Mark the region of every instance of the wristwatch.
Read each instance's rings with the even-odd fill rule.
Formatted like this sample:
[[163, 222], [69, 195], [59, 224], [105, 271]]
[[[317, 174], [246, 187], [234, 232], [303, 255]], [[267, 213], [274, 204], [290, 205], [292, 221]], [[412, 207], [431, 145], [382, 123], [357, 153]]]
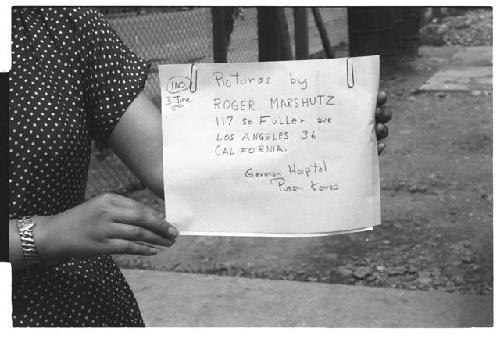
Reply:
[[36, 224], [31, 217], [26, 216], [18, 219], [16, 223], [20, 236], [24, 260], [26, 267], [27, 275], [29, 276], [31, 272], [32, 267], [40, 262], [39, 255], [35, 245], [33, 234], [33, 230]]

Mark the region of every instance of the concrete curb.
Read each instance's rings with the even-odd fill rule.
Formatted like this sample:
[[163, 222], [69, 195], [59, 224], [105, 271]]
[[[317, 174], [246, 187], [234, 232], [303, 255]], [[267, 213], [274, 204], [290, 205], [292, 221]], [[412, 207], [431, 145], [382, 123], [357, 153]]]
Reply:
[[426, 292], [381, 288], [360, 287], [356, 286], [240, 278], [195, 274], [137, 270], [122, 270], [136, 296], [147, 326], [180, 327], [278, 327], [282, 326], [331, 327], [489, 327], [493, 325], [493, 296], [452, 294], [441, 292]]

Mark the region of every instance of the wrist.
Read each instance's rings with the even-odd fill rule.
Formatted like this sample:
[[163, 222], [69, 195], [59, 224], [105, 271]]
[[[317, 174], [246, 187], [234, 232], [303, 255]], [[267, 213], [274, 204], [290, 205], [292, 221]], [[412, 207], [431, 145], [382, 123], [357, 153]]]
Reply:
[[56, 222], [55, 217], [51, 216], [35, 216], [31, 218], [37, 225], [34, 230], [33, 234], [38, 251], [40, 260], [44, 266], [55, 264], [65, 259], [64, 250], [61, 244]]

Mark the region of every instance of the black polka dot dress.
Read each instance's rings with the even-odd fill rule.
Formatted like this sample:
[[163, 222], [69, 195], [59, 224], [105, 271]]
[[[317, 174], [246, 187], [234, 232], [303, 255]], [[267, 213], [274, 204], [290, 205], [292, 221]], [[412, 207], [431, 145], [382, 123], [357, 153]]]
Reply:
[[[86, 8], [24, 8], [14, 7], [12, 21], [12, 66], [10, 74], [9, 113], [9, 219], [37, 215], [54, 215], [82, 203], [85, 195], [91, 140], [105, 141], [128, 106], [143, 88], [149, 64], [132, 53], [120, 40], [99, 12]], [[110, 256], [105, 255], [86, 259], [71, 259], [59, 265], [35, 274], [26, 280], [13, 276], [13, 325], [19, 326], [144, 326], [137, 303], [129, 286]]]

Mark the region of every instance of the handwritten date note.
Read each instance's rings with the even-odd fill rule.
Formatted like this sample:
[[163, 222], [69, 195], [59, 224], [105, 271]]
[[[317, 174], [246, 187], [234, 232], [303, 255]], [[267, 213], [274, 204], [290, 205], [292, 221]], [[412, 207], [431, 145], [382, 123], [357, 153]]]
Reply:
[[160, 65], [159, 70], [161, 87], [164, 148], [163, 152], [166, 218], [184, 234], [197, 235], [271, 236], [310, 236], [352, 232], [368, 229], [380, 223], [379, 175], [374, 118], [379, 77], [379, 56], [355, 58], [232, 64]]

